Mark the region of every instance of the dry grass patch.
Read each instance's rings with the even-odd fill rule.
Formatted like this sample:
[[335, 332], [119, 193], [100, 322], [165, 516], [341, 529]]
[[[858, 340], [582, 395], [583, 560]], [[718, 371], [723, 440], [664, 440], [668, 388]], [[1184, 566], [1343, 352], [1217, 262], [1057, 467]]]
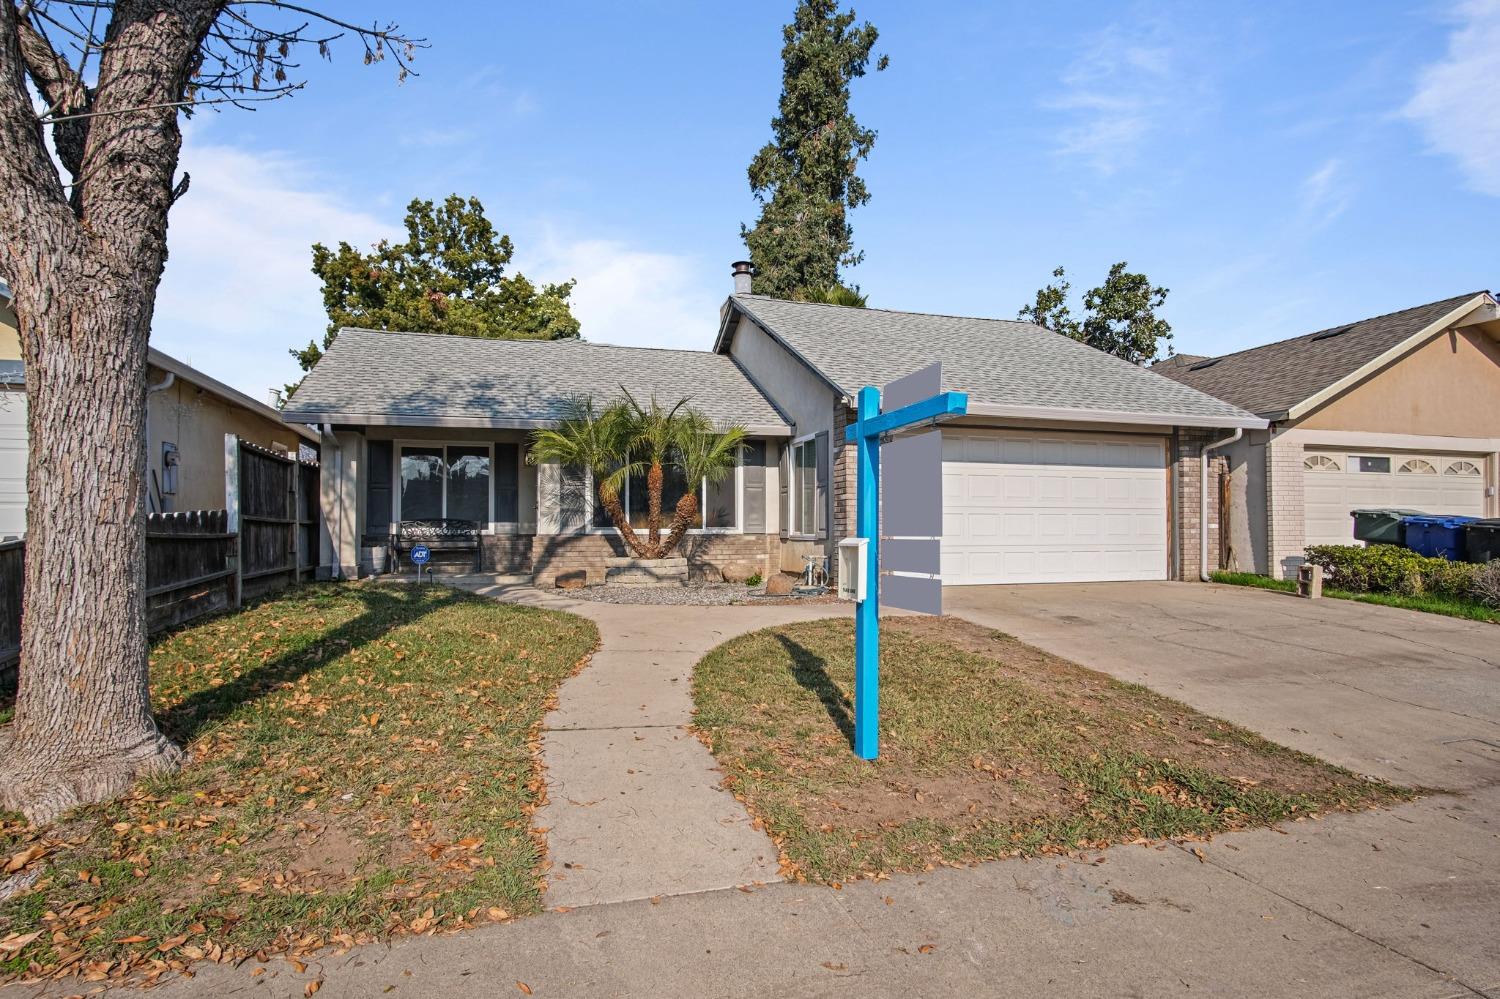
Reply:
[[82, 810], [43, 830], [12, 815], [0, 817], [0, 981], [77, 973], [93, 980], [151, 977], [198, 960], [234, 961], [283, 953], [291, 960], [324, 947], [466, 925], [538, 911], [543, 854], [529, 823], [543, 792], [535, 744], [539, 723], [558, 686], [597, 645], [597, 629], [574, 616], [500, 604], [437, 586], [342, 585], [303, 587], [159, 639], [151, 655], [153, 702], [160, 724], [192, 753], [191, 763], [176, 776], [142, 784], [125, 800]]
[[851, 621], [827, 620], [776, 627], [734, 639], [709, 653], [696, 667], [694, 687], [698, 729], [726, 771], [726, 781], [779, 842], [788, 874], [826, 882], [930, 866], [1170, 837], [1196, 837], [1337, 809], [1366, 807], [1408, 798], [1412, 792], [1357, 776], [1149, 691], [1057, 658], [1007, 636], [952, 618], [910, 618], [882, 622], [882, 756], [868, 763], [852, 756], [853, 639]]

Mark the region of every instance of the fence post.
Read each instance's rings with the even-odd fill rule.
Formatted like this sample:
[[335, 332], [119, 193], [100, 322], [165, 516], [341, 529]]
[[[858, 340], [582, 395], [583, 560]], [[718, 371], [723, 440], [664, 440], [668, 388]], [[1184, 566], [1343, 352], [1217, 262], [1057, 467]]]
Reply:
[[291, 522], [291, 534], [289, 550], [291, 557], [291, 585], [301, 584], [302, 547], [301, 514], [301, 467], [297, 451], [288, 451], [287, 456], [291, 462], [289, 472], [291, 480], [288, 493], [290, 506], [287, 516]]
[[240, 489], [240, 443], [236, 434], [226, 433], [224, 445], [225, 488], [226, 532], [236, 535], [232, 551], [228, 557], [234, 570], [233, 607], [238, 610], [242, 605], [243, 572], [241, 555], [243, 534], [240, 525], [241, 494]]

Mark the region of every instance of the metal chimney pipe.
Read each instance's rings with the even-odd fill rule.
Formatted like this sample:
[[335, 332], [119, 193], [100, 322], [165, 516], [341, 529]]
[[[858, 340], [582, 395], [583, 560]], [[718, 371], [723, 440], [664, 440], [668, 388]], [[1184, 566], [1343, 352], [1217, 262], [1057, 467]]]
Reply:
[[742, 260], [732, 263], [732, 270], [735, 295], [747, 295], [752, 293], [752, 285], [754, 270], [751, 262]]

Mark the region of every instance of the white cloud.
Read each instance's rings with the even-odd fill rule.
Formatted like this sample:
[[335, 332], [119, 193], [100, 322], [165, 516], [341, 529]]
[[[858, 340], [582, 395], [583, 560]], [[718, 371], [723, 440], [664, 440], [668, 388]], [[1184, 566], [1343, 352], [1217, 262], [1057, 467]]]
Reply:
[[1128, 24], [1112, 24], [1093, 36], [1061, 76], [1062, 92], [1044, 102], [1044, 107], [1070, 113], [1072, 123], [1059, 131], [1058, 150], [1064, 156], [1082, 159], [1104, 175], [1112, 174], [1132, 159], [1144, 141], [1162, 124], [1175, 98], [1177, 73], [1172, 48], [1165, 40], [1158, 25], [1141, 18]]
[[691, 257], [640, 248], [622, 240], [594, 238], [570, 239], [550, 233], [529, 253], [523, 245], [517, 255], [516, 268], [534, 281], [554, 282], [575, 278], [579, 281], [570, 298], [574, 315], [580, 320], [583, 337], [590, 342], [710, 350], [717, 330], [718, 309], [731, 287], [726, 267], [717, 286], [706, 281], [712, 270]]
[[312, 243], [345, 241], [364, 247], [400, 227], [350, 205], [306, 165], [278, 153], [263, 153], [207, 141], [190, 129], [184, 144], [180, 167], [192, 175], [190, 191], [171, 209], [168, 234], [169, 258], [159, 292], [151, 344], [258, 399], [300, 376], [300, 370], [286, 350], [322, 336], [327, 320], [321, 303], [320, 282], [310, 271]]
[[[399, 211], [386, 219], [353, 206], [311, 166], [282, 154], [215, 144], [190, 131], [184, 146], [181, 167], [193, 175], [189, 193], [172, 209], [169, 230], [170, 256], [159, 293], [152, 339], [153, 345], [258, 399], [302, 374], [287, 350], [322, 336], [326, 325], [319, 280], [310, 271], [312, 243], [346, 241], [359, 248], [402, 233]], [[716, 283], [707, 279], [718, 272], [687, 256], [643, 248], [630, 240], [556, 231], [541, 224], [541, 237], [512, 232], [520, 249], [512, 268], [539, 282], [578, 279], [571, 302], [588, 341], [710, 350], [717, 327], [718, 308], [730, 287], [726, 268]]]
[[1426, 67], [1419, 75], [1417, 89], [1402, 111], [1403, 115], [1417, 123], [1433, 151], [1455, 157], [1470, 186], [1482, 193], [1500, 197], [1500, 58], [1500, 0], [1466, 0], [1453, 9], [1457, 26], [1449, 37], [1446, 57]]
[[1345, 172], [1342, 162], [1337, 158], [1330, 158], [1303, 180], [1300, 191], [1303, 223], [1316, 229], [1331, 222], [1346, 211], [1352, 200], [1353, 192], [1345, 178]]

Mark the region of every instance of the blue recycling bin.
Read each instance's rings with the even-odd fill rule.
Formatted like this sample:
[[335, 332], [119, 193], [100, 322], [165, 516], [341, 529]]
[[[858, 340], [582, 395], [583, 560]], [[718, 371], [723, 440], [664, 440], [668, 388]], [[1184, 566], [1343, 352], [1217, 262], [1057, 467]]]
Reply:
[[1481, 518], [1466, 516], [1422, 516], [1403, 517], [1405, 546], [1421, 555], [1459, 561], [1465, 556], [1465, 526]]

